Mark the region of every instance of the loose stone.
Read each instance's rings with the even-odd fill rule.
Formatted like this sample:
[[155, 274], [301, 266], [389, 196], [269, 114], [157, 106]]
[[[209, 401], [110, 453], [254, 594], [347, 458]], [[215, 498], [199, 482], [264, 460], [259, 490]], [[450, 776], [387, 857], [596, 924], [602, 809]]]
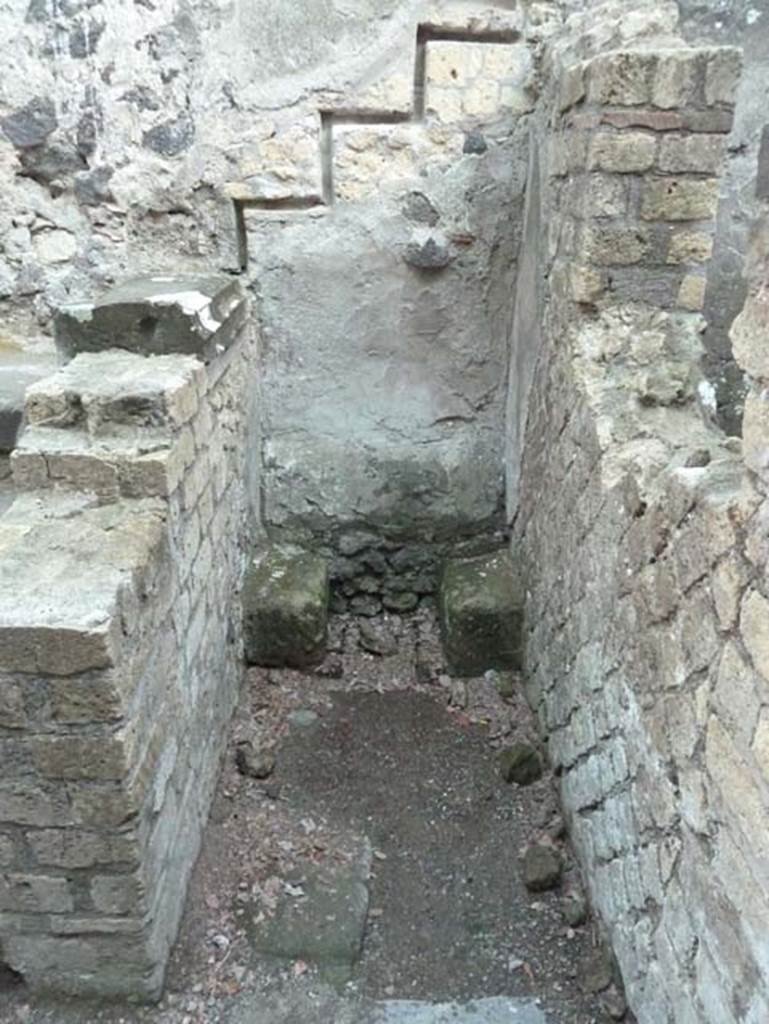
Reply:
[[518, 742], [506, 749], [502, 750], [499, 756], [500, 770], [503, 780], [509, 783], [514, 782], [522, 786], [527, 786], [539, 780], [542, 776], [543, 772], [541, 760], [538, 753], [530, 744], [523, 742]]
[[235, 753], [236, 765], [240, 774], [261, 780], [267, 778], [273, 773], [275, 766], [275, 757], [272, 751], [255, 746], [251, 741], [245, 741], [238, 744]]
[[542, 892], [551, 890], [557, 887], [560, 883], [563, 868], [561, 859], [557, 851], [553, 847], [543, 844], [536, 844], [527, 848], [523, 861], [523, 876], [524, 884], [530, 892]]
[[359, 626], [359, 640], [361, 647], [365, 650], [378, 656], [385, 657], [395, 655], [399, 649], [397, 641], [382, 625], [371, 622], [361, 622]]

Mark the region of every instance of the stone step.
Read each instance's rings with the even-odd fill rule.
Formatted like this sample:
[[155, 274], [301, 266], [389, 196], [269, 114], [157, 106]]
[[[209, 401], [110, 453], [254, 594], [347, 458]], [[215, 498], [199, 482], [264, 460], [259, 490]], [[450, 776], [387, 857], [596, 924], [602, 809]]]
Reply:
[[159, 427], [182, 428], [198, 411], [199, 393], [205, 379], [205, 370], [195, 357], [176, 354], [146, 357], [139, 354], [113, 351], [107, 352], [83, 353], [29, 389], [26, 404], [26, 419], [31, 427], [42, 426], [85, 431], [94, 438], [112, 432], [115, 428], [140, 428], [144, 435], [148, 429]]
[[205, 368], [192, 356], [174, 355], [145, 357], [130, 352], [81, 353], [65, 366], [27, 389], [24, 426], [10, 460], [17, 490], [33, 490], [54, 485], [101, 495], [105, 498], [167, 496], [174, 492], [195, 458], [198, 442], [191, 424], [199, 409], [199, 395], [205, 379]]
[[521, 665], [523, 603], [523, 590], [517, 577], [508, 551], [504, 549], [493, 553], [463, 560], [450, 560], [444, 569], [439, 596], [442, 640], [449, 670], [452, 674], [471, 677], [480, 675], [491, 669], [519, 669]]

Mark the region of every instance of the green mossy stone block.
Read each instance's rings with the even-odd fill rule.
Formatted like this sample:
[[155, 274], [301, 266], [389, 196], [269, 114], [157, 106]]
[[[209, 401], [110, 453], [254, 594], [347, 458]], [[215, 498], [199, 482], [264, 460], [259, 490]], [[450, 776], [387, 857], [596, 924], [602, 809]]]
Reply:
[[244, 635], [246, 661], [252, 665], [302, 668], [322, 660], [325, 653], [329, 599], [328, 563], [324, 558], [296, 547], [284, 545], [272, 545], [255, 558], [247, 570], [243, 590]]
[[522, 590], [507, 550], [470, 559], [449, 561], [445, 566], [440, 592], [440, 614], [442, 639], [449, 670], [452, 674], [462, 676], [477, 676], [491, 669], [521, 669], [523, 600]]

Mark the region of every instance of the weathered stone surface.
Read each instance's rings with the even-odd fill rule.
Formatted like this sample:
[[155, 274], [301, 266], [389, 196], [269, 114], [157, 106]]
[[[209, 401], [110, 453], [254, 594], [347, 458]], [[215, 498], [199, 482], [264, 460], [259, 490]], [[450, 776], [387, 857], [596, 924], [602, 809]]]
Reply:
[[588, 85], [588, 98], [592, 101], [609, 105], [619, 105], [634, 106], [648, 102], [651, 94], [651, 76], [656, 60], [656, 54], [639, 51], [630, 51], [603, 55], [592, 62], [589, 72]]
[[247, 571], [242, 595], [244, 622], [246, 657], [250, 664], [273, 666], [306, 666], [321, 660], [325, 653], [329, 595], [328, 584], [328, 565], [325, 559], [294, 546], [274, 545], [267, 548], [253, 560]]
[[645, 220], [660, 220], [683, 221], [708, 220], [715, 215], [718, 196], [718, 186], [716, 181], [680, 178], [663, 178], [650, 181], [644, 186], [641, 215]]
[[661, 140], [658, 165], [662, 170], [676, 173], [691, 172], [706, 174], [716, 174], [720, 168], [726, 151], [725, 138], [721, 135], [699, 134], [679, 137], [667, 135]]
[[56, 317], [56, 344], [63, 356], [68, 359], [78, 353], [123, 348], [145, 355], [159, 355], [171, 353], [192, 354], [208, 360], [220, 354], [233, 343], [242, 324], [237, 314], [244, 301], [238, 282], [214, 275], [158, 275], [118, 285], [93, 304], [64, 307]]
[[758, 199], [769, 200], [769, 124], [763, 128], [761, 143], [758, 159], [758, 172], [756, 186], [756, 194]]
[[491, 668], [520, 668], [521, 650], [522, 596], [508, 553], [497, 553], [463, 561], [457, 560], [449, 561], [444, 570], [440, 593], [441, 629], [444, 649], [451, 671], [460, 675], [478, 675]]
[[589, 158], [589, 168], [618, 173], [636, 173], [649, 170], [655, 162], [657, 139], [651, 134], [636, 132], [606, 132], [595, 135], [592, 141]]

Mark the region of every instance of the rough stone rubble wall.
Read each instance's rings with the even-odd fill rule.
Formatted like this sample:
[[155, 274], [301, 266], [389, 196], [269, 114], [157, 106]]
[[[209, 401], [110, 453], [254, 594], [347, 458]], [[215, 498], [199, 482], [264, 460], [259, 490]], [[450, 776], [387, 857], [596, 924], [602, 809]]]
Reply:
[[769, 603], [766, 599], [767, 509], [765, 486], [767, 440], [766, 291], [760, 292], [742, 322], [738, 358], [755, 380], [746, 418], [746, 458], [702, 417], [697, 399], [703, 275], [709, 259], [723, 134], [729, 130], [738, 66], [734, 51], [650, 50], [609, 54], [562, 68], [555, 104], [556, 131], [541, 175], [544, 210], [551, 211], [540, 265], [549, 271], [540, 351], [532, 376], [513, 550], [522, 563], [527, 592], [526, 673], [529, 696], [538, 711], [587, 883], [616, 955], [640, 1024], [756, 1024], [769, 1018], [769, 966], [765, 927], [769, 914], [769, 852], [765, 824], [769, 787], [767, 696], [769, 692]]
[[189, 873], [195, 860], [242, 671], [239, 595], [247, 541], [246, 447], [255, 341], [246, 327], [232, 347], [206, 366], [189, 356], [146, 357], [115, 351], [80, 356], [30, 392], [27, 413], [30, 422], [12, 459], [20, 496], [0, 523], [0, 738], [4, 770], [0, 788], [0, 955], [35, 988], [150, 998], [159, 996], [167, 957], [178, 926]]

